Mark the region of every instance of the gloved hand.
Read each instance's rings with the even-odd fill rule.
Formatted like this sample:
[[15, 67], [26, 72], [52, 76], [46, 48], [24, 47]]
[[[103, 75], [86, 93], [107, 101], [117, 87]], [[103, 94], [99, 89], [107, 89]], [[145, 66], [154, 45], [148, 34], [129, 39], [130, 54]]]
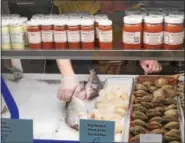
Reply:
[[70, 101], [73, 95], [75, 90], [79, 84], [79, 83], [78, 79], [74, 76], [70, 76], [72, 77], [63, 77], [63, 78], [61, 82], [60, 88], [59, 88], [57, 96], [59, 100], [68, 101]]
[[162, 66], [161, 65], [158, 61], [154, 60], [142, 60], [144, 61], [140, 61], [140, 65], [145, 72], [146, 73], [153, 73], [160, 72], [162, 70]]
[[73, 95], [74, 96], [82, 100], [84, 100], [86, 98], [85, 87], [85, 86], [84, 82], [80, 82], [76, 88]]

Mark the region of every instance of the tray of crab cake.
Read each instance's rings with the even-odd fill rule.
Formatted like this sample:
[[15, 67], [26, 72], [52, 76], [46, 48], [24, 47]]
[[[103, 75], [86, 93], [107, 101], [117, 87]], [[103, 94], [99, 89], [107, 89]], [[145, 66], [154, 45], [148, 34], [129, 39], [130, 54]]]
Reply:
[[168, 143], [179, 143], [183, 141], [182, 138], [181, 129], [182, 123], [179, 118], [181, 116], [179, 110], [178, 102], [177, 101], [178, 91], [176, 87], [177, 85], [177, 80], [178, 76], [140, 76], [137, 78], [132, 97], [130, 113], [128, 119], [129, 128], [129, 133], [127, 136], [127, 141], [132, 142], [140, 142], [140, 134], [161, 134], [163, 142]]
[[[94, 69], [90, 69], [90, 76], [87, 82], [83, 82], [76, 90], [71, 100], [71, 101], [66, 104], [66, 118], [65, 120], [68, 126], [72, 128], [77, 131], [79, 130], [79, 119], [97, 120], [114, 121], [115, 123], [115, 142], [119, 142], [123, 141], [123, 137], [124, 125], [125, 118], [128, 111], [129, 103], [133, 86], [134, 80], [133, 78], [109, 78], [105, 80], [107, 81], [100, 81]], [[75, 97], [80, 97], [79, 96], [79, 93], [80, 95], [85, 97], [84, 100]], [[85, 92], [81, 89], [85, 88]], [[75, 96], [75, 94], [78, 94], [78, 96]]]

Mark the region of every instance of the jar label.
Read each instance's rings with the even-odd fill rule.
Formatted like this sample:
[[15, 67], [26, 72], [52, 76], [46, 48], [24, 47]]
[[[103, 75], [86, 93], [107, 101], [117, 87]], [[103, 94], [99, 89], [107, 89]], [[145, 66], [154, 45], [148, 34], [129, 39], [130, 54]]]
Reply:
[[41, 43], [41, 33], [39, 32], [28, 32], [28, 39], [30, 44], [34, 44]]
[[112, 34], [112, 30], [106, 31], [99, 30], [99, 41], [102, 42], [112, 42], [113, 39]]
[[69, 29], [67, 33], [68, 35], [68, 42], [80, 42], [80, 31], [79, 30], [77, 31], [69, 31]]
[[164, 43], [170, 45], [179, 45], [183, 44], [184, 40], [184, 32], [172, 33], [168, 32], [164, 32]]
[[49, 31], [44, 31], [40, 32], [42, 33], [42, 41], [45, 42], [53, 42], [53, 31], [51, 30], [47, 30]]
[[144, 32], [144, 44], [152, 45], [156, 45], [163, 44], [163, 32], [154, 33]]
[[61, 43], [67, 42], [67, 31], [66, 30], [64, 31], [54, 31], [54, 42], [63, 42]]
[[81, 34], [81, 41], [84, 42], [94, 42], [94, 30], [88, 31], [83, 31], [82, 29]]
[[99, 29], [100, 28], [96, 27], [96, 38], [99, 39]]
[[140, 44], [141, 42], [141, 32], [125, 32], [124, 30], [123, 35], [123, 43], [132, 44]]
[[10, 37], [9, 33], [2, 33], [2, 44], [10, 43]]
[[24, 43], [24, 32], [13, 32], [10, 34], [11, 40], [11, 42], [14, 43]]

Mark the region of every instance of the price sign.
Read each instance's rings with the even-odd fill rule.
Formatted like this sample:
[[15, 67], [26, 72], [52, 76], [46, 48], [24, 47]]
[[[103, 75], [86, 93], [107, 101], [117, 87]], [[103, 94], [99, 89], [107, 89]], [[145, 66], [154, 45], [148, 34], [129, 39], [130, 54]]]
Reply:
[[114, 142], [115, 124], [113, 121], [106, 121], [90, 120], [86, 120], [82, 119], [84, 120], [80, 120], [80, 143], [112, 143]]
[[140, 137], [140, 142], [143, 143], [162, 143], [162, 135], [160, 134], [141, 134]]
[[9, 119], [1, 119], [1, 143], [32, 143], [33, 141], [33, 124], [32, 120], [25, 120]]

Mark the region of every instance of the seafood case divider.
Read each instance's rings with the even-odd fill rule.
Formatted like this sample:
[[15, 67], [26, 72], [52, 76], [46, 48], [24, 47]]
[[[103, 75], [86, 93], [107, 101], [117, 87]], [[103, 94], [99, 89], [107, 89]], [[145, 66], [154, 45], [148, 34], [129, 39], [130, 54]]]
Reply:
[[[160, 77], [169, 79], [168, 80], [168, 84], [174, 86], [174, 89], [176, 89], [176, 87], [178, 79], [181, 75], [177, 74], [178, 75], [166, 76], [140, 76], [136, 77], [135, 85], [134, 87], [134, 91], [136, 88], [136, 84], [139, 83], [143, 82], [144, 81], [152, 81], [154, 82], [155, 80], [160, 78]], [[133, 105], [135, 98], [135, 97], [133, 94], [131, 100], [130, 105], [131, 103], [130, 107], [130, 111], [128, 111], [128, 113], [126, 117], [125, 123], [126, 127], [123, 135], [124, 142], [128, 142], [129, 141], [130, 143], [130, 135], [131, 119], [132, 119], [131, 115], [133, 111]], [[179, 114], [178, 118], [180, 129], [179, 127], [180, 133], [180, 137], [182, 142], [184, 142], [184, 119], [183, 112], [179, 110], [183, 110], [182, 109], [178, 101], [179, 101], [179, 97], [178, 96], [176, 97], [177, 101], [176, 99], [177, 108], [177, 112], [179, 112]], [[141, 132], [140, 134], [142, 134]]]
[[[179, 119], [181, 131], [181, 139], [183, 143], [184, 141], [184, 126], [185, 128], [184, 119], [184, 113], [183, 108], [181, 104], [181, 100], [179, 96], [177, 98], [177, 104], [178, 102], [177, 106], [178, 104]], [[180, 83], [184, 84], [184, 76], [180, 76], [178, 79], [178, 82], [182, 82]]]

